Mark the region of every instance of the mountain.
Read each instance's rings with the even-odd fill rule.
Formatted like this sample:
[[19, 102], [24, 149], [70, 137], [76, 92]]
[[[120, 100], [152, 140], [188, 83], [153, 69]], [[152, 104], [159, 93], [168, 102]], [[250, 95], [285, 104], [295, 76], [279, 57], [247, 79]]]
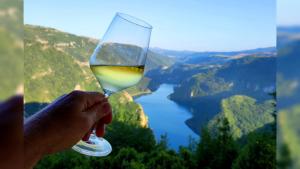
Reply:
[[[98, 85], [90, 70], [88, 62], [89, 58], [97, 44], [97, 40], [85, 37], [82, 37], [59, 31], [55, 29], [29, 25], [25, 25], [25, 35], [24, 39], [25, 43], [25, 92], [28, 93], [25, 97], [27, 102], [33, 102], [37, 101], [42, 102], [48, 102], [62, 94], [75, 89], [88, 90], [100, 90]], [[154, 53], [150, 51], [148, 57], [146, 66], [148, 70], [158, 67], [167, 67], [173, 64], [173, 60], [167, 57]], [[105, 58], [108, 59], [116, 60], [118, 57], [113, 56]], [[118, 51], [120, 55], [122, 51]], [[54, 90], [50, 91], [50, 89], [56, 89]]]
[[[274, 76], [275, 68], [275, 52], [267, 53], [263, 52], [250, 55], [232, 56], [225, 57], [223, 56], [210, 56], [196, 57], [186, 62], [178, 61], [170, 67], [164, 68], [153, 69], [147, 72], [146, 76], [152, 79], [149, 84], [149, 89], [155, 90], [160, 84], [164, 83], [179, 84], [183, 81], [193, 76], [198, 73], [206, 72], [209, 70], [219, 69], [218, 74], [222, 79], [224, 75], [229, 80], [238, 82], [238, 79], [245, 79], [245, 74], [251, 73], [251, 77], [253, 82], [256, 78], [256, 77], [260, 77], [262, 81], [266, 81], [265, 78], [269, 79], [268, 81], [274, 82], [275, 74]], [[258, 49], [256, 50], [251, 50], [252, 51], [259, 51], [263, 49]], [[267, 86], [267, 84], [263, 84], [263, 86]], [[269, 50], [273, 50], [271, 47]], [[246, 64], [250, 62], [252, 64]], [[267, 66], [269, 68], [263, 68]], [[268, 49], [262, 50], [267, 51]], [[271, 86], [268, 87], [272, 88]], [[191, 63], [188, 62], [191, 61]], [[263, 71], [263, 73], [260, 72]]]
[[[284, 163], [289, 166], [293, 166], [295, 168], [300, 168], [300, 135], [299, 133], [300, 129], [299, 125], [300, 115], [300, 99], [299, 95], [300, 91], [300, 85], [299, 87], [300, 79], [299, 77], [300, 71], [299, 72], [300, 62], [299, 58], [300, 52], [300, 27], [279, 27], [277, 40], [278, 44], [277, 74], [277, 97], [278, 119], [278, 136], [277, 147], [278, 159], [279, 163]], [[287, 164], [286, 159], [290, 159]]]
[[[278, 111], [278, 115], [277, 140], [277, 145], [278, 161], [285, 161], [285, 159], [290, 158], [290, 162], [286, 165], [291, 165], [295, 167], [296, 168], [300, 168], [300, 135], [299, 133], [300, 129], [299, 125], [300, 115], [300, 104], [298, 99], [298, 103], [292, 106], [287, 107], [283, 109], [279, 109]], [[279, 97], [278, 102], [280, 102], [280, 98]]]
[[275, 87], [275, 72], [276, 58], [272, 57], [261, 58], [253, 57], [249, 57], [251, 56], [233, 60], [225, 65], [221, 67], [214, 69], [207, 69], [207, 71], [202, 72], [189, 77], [189, 76], [184, 80], [174, 89], [174, 93], [170, 96], [173, 100], [180, 101], [189, 102], [190, 99], [201, 99], [202, 96], [211, 95], [211, 96], [222, 92], [227, 92], [229, 95], [233, 93], [241, 94], [243, 93], [254, 97], [257, 99], [267, 98], [267, 92], [271, 92]]
[[152, 48], [152, 50], [160, 54], [161, 54], [176, 58], [178, 62], [183, 62], [189, 64], [221, 64], [225, 62], [230, 59], [239, 58], [246, 56], [252, 55], [256, 55], [257, 57], [275, 55], [277, 50], [276, 51], [276, 47], [267, 47], [265, 48], [261, 48], [246, 50], [237, 51], [223, 52], [207, 51], [209, 52], [189, 51], [182, 51], [170, 50], [158, 48]]
[[300, 32], [300, 26], [296, 26], [296, 25], [294, 26], [279, 26], [277, 27], [277, 31], [280, 33], [290, 33], [290, 35], [294, 34], [292, 35], [297, 36]]
[[[40, 26], [25, 25], [25, 35], [24, 39], [25, 45], [25, 94], [25, 116], [27, 117], [31, 115], [47, 105], [58, 97], [73, 90], [82, 90], [101, 91], [100, 86], [93, 76], [87, 61], [97, 43], [97, 41], [93, 39], [78, 36], [66, 33], [50, 28], [38, 27]], [[141, 106], [133, 101], [132, 97], [125, 91], [115, 94], [109, 98], [113, 108], [116, 121], [142, 127], [147, 127], [148, 123], [147, 118]], [[140, 84], [128, 91], [139, 92], [140, 88], [144, 87], [147, 83], [146, 77]], [[150, 57], [150, 63], [154, 66], [162, 66], [152, 62]], [[162, 57], [159, 64], [163, 64], [163, 59]], [[158, 56], [152, 54], [154, 58]]]
[[[264, 94], [275, 90], [276, 76], [276, 57], [260, 57], [258, 58], [254, 55], [252, 58], [251, 56], [233, 60], [226, 65], [216, 73], [216, 76], [224, 78], [227, 81], [231, 82], [234, 90], [238, 90], [240, 92], [245, 92], [250, 95], [259, 99], [259, 97], [263, 97]], [[249, 93], [258, 94], [256, 96]]]
[[279, 27], [278, 30], [278, 37], [277, 37], [279, 45], [278, 48], [277, 72], [278, 76], [277, 81], [278, 79], [278, 95], [280, 99], [277, 106], [281, 109], [292, 106], [299, 103], [300, 98], [299, 94], [300, 92], [300, 88], [299, 86], [300, 80], [299, 76], [300, 72], [299, 68], [300, 58], [299, 59], [300, 51], [300, 26], [296, 26], [292, 27]]
[[1, 78], [0, 87], [0, 101], [15, 94], [17, 92], [19, 93], [23, 91], [23, 63], [24, 59], [23, 54], [23, 44], [22, 39], [23, 37], [21, 29], [23, 25], [21, 21], [22, 19], [22, 10], [20, 10], [22, 6], [20, 1], [12, 0], [2, 0], [0, 8], [0, 21], [1, 19], [0, 26], [0, 80]]
[[150, 49], [156, 53], [164, 55], [175, 58], [179, 59], [192, 54], [196, 52], [195, 51], [191, 51], [185, 50], [181, 51], [173, 50], [164, 49], [156, 47], [154, 48], [152, 48]]
[[[290, 39], [288, 43], [287, 42], [282, 45], [284, 46], [280, 46], [278, 52], [277, 66], [278, 82], [278, 95], [280, 99], [278, 103], [278, 107], [281, 109], [292, 106], [299, 103], [300, 97], [298, 93], [300, 93], [300, 88], [298, 84], [300, 83], [300, 79], [299, 76], [300, 72], [299, 68], [300, 58], [299, 59], [300, 51], [300, 38], [296, 38], [299, 37], [300, 33], [300, 28], [298, 29], [292, 27], [293, 32], [289, 32], [289, 34], [285, 34], [285, 37], [278, 37], [280, 42], [281, 39]], [[283, 29], [285, 30], [285, 31], [290, 29], [287, 28]], [[279, 34], [283, 34], [285, 33], [279, 32]]]
[[174, 93], [170, 94], [170, 98], [177, 101], [182, 101], [184, 102], [196, 97], [201, 97], [205, 96], [214, 95], [227, 91], [228, 91], [232, 88], [233, 84], [230, 82], [226, 82], [223, 78], [217, 77], [214, 76], [215, 72], [211, 71], [207, 71], [209, 72], [198, 73], [186, 79], [181, 83], [180, 82], [180, 86], [175, 87]]
[[[24, 40], [25, 52], [24, 50], [25, 60], [24, 64], [25, 68], [25, 100], [27, 103], [34, 102], [50, 103], [54, 99], [65, 93], [67, 93], [75, 89], [88, 90], [99, 90], [96, 80], [93, 78], [92, 73], [89, 69], [87, 62], [83, 62], [84, 56], [87, 57], [92, 51], [92, 46], [96, 45], [89, 39], [85, 39], [81, 40], [80, 37], [74, 36], [60, 32], [53, 29], [30, 26], [25, 26], [24, 30], [25, 35]], [[72, 48], [77, 55], [72, 55]], [[86, 47], [86, 50], [82, 49]]]
[[190, 55], [182, 61], [185, 63], [190, 64], [194, 64], [209, 65], [221, 65], [225, 63], [230, 60], [230, 58], [226, 56], [220, 55], [213, 55], [207, 54], [209, 55], [204, 54], [202, 57], [202, 54], [195, 53], [195, 54]]
[[159, 86], [159, 85], [163, 83], [178, 84], [184, 80], [188, 77], [190, 77], [198, 73], [204, 72], [213, 67], [211, 66], [206, 66], [189, 64], [177, 63], [175, 63], [175, 64], [169, 67], [165, 68], [159, 68], [148, 71], [145, 76], [149, 78], [150, 80], [148, 87], [152, 90], [156, 90]]
[[276, 52], [276, 48], [274, 47], [271, 47], [267, 48], [259, 48], [250, 50], [246, 50], [229, 52], [199, 52], [192, 54], [188, 56], [183, 60], [185, 63], [192, 64], [221, 64], [225, 63], [230, 60], [240, 58], [252, 56], [261, 57], [271, 56], [275, 56]]
[[[106, 43], [101, 45], [101, 51], [97, 53], [94, 57], [98, 59], [98, 60], [94, 59], [92, 64], [102, 64], [106, 65], [111, 63], [118, 64], [126, 63], [128, 65], [136, 65], [140, 64], [146, 60], [146, 68], [145, 72], [146, 72], [152, 69], [160, 67], [167, 67], [173, 64], [174, 60], [168, 57], [163, 56], [150, 51], [147, 54], [141, 47], [129, 44], [113, 43]], [[142, 54], [142, 56], [146, 55], [146, 57], [140, 57]]]
[[300, 26], [282, 26], [277, 28], [277, 46], [279, 49], [283, 47], [285, 48], [290, 46], [288, 45], [291, 45], [292, 47], [295, 42], [300, 40]]
[[222, 111], [221, 103], [223, 99], [225, 99], [235, 95], [244, 95], [256, 99], [258, 103], [264, 102], [271, 99], [269, 93], [275, 90], [276, 76], [276, 57], [260, 57], [250, 56], [232, 60], [222, 66], [209, 68], [200, 71], [201, 65], [200, 67], [194, 66], [194, 70], [188, 70], [188, 72], [194, 72], [195, 74], [182, 77], [181, 81], [174, 87], [174, 92], [170, 95], [170, 99], [188, 108], [192, 113], [192, 117], [185, 122], [191, 129], [199, 134], [200, 128], [204, 126], [219, 113]]
[[135, 102], [134, 101], [131, 95], [130, 95], [125, 91], [114, 94], [114, 95], [111, 96], [110, 100], [109, 100], [112, 106], [114, 114], [114, 120], [116, 121], [125, 123], [131, 125], [144, 127], [148, 127], [148, 118], [145, 114], [143, 110], [142, 106]]
[[23, 2], [19, 0], [1, 0], [0, 13], [0, 17], [1, 21], [0, 25], [1, 29], [7, 30], [9, 34], [14, 35], [14, 38], [18, 38], [16, 39], [22, 40], [23, 34], [22, 30], [23, 26]]
[[[274, 110], [274, 102], [269, 100], [262, 103], [257, 103], [257, 101], [251, 97], [240, 95], [234, 95], [221, 101], [221, 112], [216, 115], [213, 119], [208, 122], [208, 127], [212, 133], [216, 133], [216, 131], [220, 125], [220, 121], [226, 117], [228, 121], [234, 138], [240, 138], [248, 134], [273, 122], [274, 122], [274, 118], [272, 114]], [[269, 130], [272, 128], [268, 128]]]
[[145, 70], [146, 72], [153, 69], [158, 68], [162, 68], [160, 67], [164, 68], [169, 67], [175, 63], [176, 61], [176, 60], [165, 55], [159, 54], [154, 52], [150, 50], [149, 50], [147, 55], [146, 66], [146, 70]]
[[[99, 40], [91, 38], [78, 36], [64, 32], [52, 28], [40, 27], [42, 26], [25, 25], [26, 35], [26, 40], [32, 40], [38, 42], [46, 48], [50, 46], [54, 48], [59, 51], [66, 52], [82, 62], [88, 62], [90, 56], [93, 52], [95, 48], [99, 41]], [[147, 58], [147, 66], [146, 64], [147, 69], [151, 69], [162, 66], [169, 66], [174, 63], [174, 59], [149, 51]], [[128, 51], [123, 48], [118, 48], [118, 55], [111, 55], [103, 59], [109, 59], [114, 60], [118, 59], [118, 56], [122, 54], [126, 56], [122, 57], [128, 56]], [[120, 46], [115, 45], [116, 48]], [[115, 47], [110, 49], [116, 49]]]
[[[150, 70], [146, 75], [149, 79], [148, 89], [155, 90], [162, 84], [167, 83], [174, 84], [174, 92], [168, 97], [172, 100], [190, 110], [192, 117], [185, 122], [194, 132], [199, 133], [201, 127], [206, 126], [208, 122], [221, 112], [223, 111], [221, 106], [222, 100], [237, 95], [243, 95], [255, 99], [258, 104], [272, 99], [269, 93], [274, 92], [276, 81], [276, 57], [274, 48], [262, 48], [245, 51], [231, 52], [221, 53], [229, 56], [205, 56], [211, 54], [220, 54], [219, 52], [203, 53], [203, 56], [198, 58], [202, 58], [203, 60], [190, 63], [180, 61], [167, 68], [161, 68]], [[213, 59], [215, 58], [220, 58], [223, 60]], [[244, 55], [244, 54], [240, 52], [249, 53]], [[205, 58], [209, 58], [209, 60], [205, 60]]]

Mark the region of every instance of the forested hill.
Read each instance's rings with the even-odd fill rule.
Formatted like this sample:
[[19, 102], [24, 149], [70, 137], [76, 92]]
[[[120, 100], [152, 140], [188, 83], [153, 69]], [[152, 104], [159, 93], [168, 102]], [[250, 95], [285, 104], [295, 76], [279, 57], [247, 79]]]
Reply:
[[[34, 113], [48, 104], [58, 97], [73, 90], [101, 91], [101, 88], [90, 70], [88, 62], [89, 58], [97, 43], [97, 40], [65, 33], [51, 28], [47, 28], [36, 26], [26, 25], [24, 34], [25, 50], [25, 102], [25, 116], [28, 116]], [[116, 121], [145, 127], [149, 124], [141, 106], [133, 101], [132, 97], [125, 91], [112, 96], [110, 100], [113, 107]], [[173, 62], [167, 58], [153, 54], [150, 57], [150, 63], [152, 67], [165, 66]], [[138, 92], [139, 88], [131, 88], [131, 93]], [[146, 83], [146, 79], [141, 82]]]
[[299, 123], [300, 119], [300, 102], [299, 104], [300, 96], [300, 75], [299, 77], [300, 71], [300, 35], [300, 26], [294, 26], [289, 27], [278, 27], [278, 38], [277, 36], [278, 47], [277, 72], [278, 76], [277, 80], [278, 102], [277, 106], [278, 110], [278, 137], [277, 146], [279, 161], [282, 166], [286, 168], [300, 168], [300, 127]]
[[[80, 36], [60, 31], [56, 29], [39, 26], [29, 25], [25, 25], [25, 37], [27, 42], [31, 42], [35, 43], [36, 42], [42, 45], [44, 49], [49, 47], [53, 47], [57, 50], [67, 53], [71, 55], [75, 58], [82, 62], [88, 62], [89, 58], [96, 46], [99, 41], [98, 39]], [[172, 65], [176, 60], [164, 55], [158, 54], [150, 50], [147, 56], [147, 69], [151, 69], [162, 66], [168, 66]], [[116, 60], [115, 56], [110, 56], [106, 59]]]
[[13, 95], [17, 92], [22, 92], [23, 84], [23, 63], [24, 59], [23, 55], [22, 28], [23, 24], [21, 22], [22, 18], [21, 1], [11, 0], [1, 0], [0, 13], [0, 80], [1, 78], [0, 87], [0, 101], [1, 101]]
[[239, 138], [257, 130], [260, 129], [265, 131], [268, 130], [270, 131], [272, 129], [270, 123], [274, 122], [274, 118], [272, 114], [274, 110], [274, 106], [273, 105], [274, 101], [269, 100], [262, 103], [257, 103], [257, 101], [251, 97], [240, 95], [234, 95], [221, 101], [221, 105], [222, 111], [211, 120], [208, 125], [209, 128], [212, 133], [216, 133], [218, 127], [223, 119], [227, 118], [234, 138]]
[[[88, 90], [99, 90], [99, 86], [93, 76], [88, 64], [89, 58], [97, 44], [98, 40], [85, 37], [82, 37], [67, 33], [51, 28], [47, 28], [39, 26], [25, 25], [24, 39], [25, 41], [25, 92], [28, 93], [25, 97], [26, 102], [32, 102], [36, 101], [41, 102], [49, 102], [63, 93], [65, 93], [75, 89]], [[173, 59], [149, 51], [146, 68], [149, 70], [158, 67], [167, 67], [174, 63]], [[115, 59], [112, 57], [108, 57], [108, 59]]]
[[268, 93], [275, 89], [275, 73], [276, 57], [261, 57], [249, 56], [244, 58], [236, 59], [232, 60], [221, 67], [213, 68], [207, 68], [203, 70], [201, 66], [193, 68], [190, 66], [189, 72], [195, 72], [190, 76], [188, 76], [179, 83], [178, 87], [176, 87], [174, 92], [171, 96], [172, 99], [177, 101], [188, 102], [192, 99], [196, 99], [205, 96], [212, 96], [218, 94], [224, 94], [228, 95], [237, 94], [242, 94], [249, 95], [258, 99], [264, 99], [268, 98]]
[[[275, 110], [269, 100], [273, 100], [269, 93], [274, 92], [276, 80], [276, 57], [257, 57], [252, 55], [245, 57], [231, 60], [219, 67], [205, 68], [207, 69], [202, 70], [194, 66], [196, 70], [194, 70], [195, 74], [185, 78], [174, 88], [174, 92], [170, 96], [171, 99], [189, 108], [193, 112], [193, 117], [186, 121], [187, 125], [195, 131], [199, 133], [201, 127], [205, 126], [207, 123], [216, 124], [218, 123], [209, 121], [218, 118], [214, 116], [223, 116], [228, 115], [221, 112], [231, 112], [229, 117], [226, 116], [233, 128], [242, 128], [241, 131], [235, 131], [235, 135], [239, 137], [249, 133], [248, 131], [252, 131], [259, 128], [256, 122], [262, 125], [268, 124], [272, 118], [271, 112]], [[266, 113], [267, 118], [257, 118], [251, 115], [251, 112], [255, 114]], [[239, 118], [237, 124], [231, 119], [236, 119], [235, 117], [246, 117], [243, 115], [249, 115], [251, 116], [244, 118]], [[226, 108], [223, 103], [228, 103]], [[245, 101], [245, 104], [240, 101], [241, 100]], [[268, 102], [263, 105], [262, 102]], [[244, 95], [239, 97], [236, 95]]]

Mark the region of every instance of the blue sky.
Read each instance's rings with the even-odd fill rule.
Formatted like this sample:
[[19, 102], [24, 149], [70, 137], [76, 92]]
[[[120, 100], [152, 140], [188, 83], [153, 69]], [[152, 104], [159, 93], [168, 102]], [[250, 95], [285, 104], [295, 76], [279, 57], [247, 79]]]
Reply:
[[153, 28], [150, 46], [178, 50], [215, 51], [229, 51], [275, 46], [276, 42], [276, 0], [173, 0], [24, 0], [24, 22], [27, 24], [41, 25], [55, 28], [72, 33], [97, 38], [101, 38], [116, 12], [123, 12], [135, 16], [144, 20], [151, 24]]
[[300, 13], [299, 15], [300, 0], [277, 0], [277, 21], [278, 25], [283, 25], [287, 26], [296, 25], [300, 25]]

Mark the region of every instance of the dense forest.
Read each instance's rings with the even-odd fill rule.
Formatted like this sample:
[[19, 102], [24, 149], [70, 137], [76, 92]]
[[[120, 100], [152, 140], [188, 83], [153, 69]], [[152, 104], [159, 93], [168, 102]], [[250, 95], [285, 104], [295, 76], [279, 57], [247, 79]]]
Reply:
[[228, 120], [225, 117], [220, 123], [216, 133], [212, 136], [205, 127], [202, 129], [200, 142], [191, 141], [188, 147], [183, 147], [177, 152], [168, 148], [168, 139], [167, 135], [163, 135], [161, 141], [156, 143], [152, 131], [147, 128], [143, 128], [125, 123], [119, 122], [116, 120], [109, 126], [106, 138], [111, 142], [114, 149], [112, 154], [107, 157], [102, 158], [96, 157], [89, 157], [70, 150], [45, 157], [35, 168], [40, 169], [44, 168], [51, 169], [57, 169], [61, 168], [68, 169], [74, 168], [81, 169], [144, 169], [192, 169], [197, 168], [218, 169], [222, 168], [227, 169], [271, 169], [276, 167], [276, 161], [275, 154], [276, 148], [275, 133], [251, 133], [247, 136], [247, 140], [243, 143], [233, 138]]

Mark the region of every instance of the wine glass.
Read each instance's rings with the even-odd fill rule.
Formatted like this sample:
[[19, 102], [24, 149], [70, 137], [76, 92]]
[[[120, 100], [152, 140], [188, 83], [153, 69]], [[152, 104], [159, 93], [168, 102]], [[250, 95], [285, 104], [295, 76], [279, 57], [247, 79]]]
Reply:
[[[90, 58], [90, 68], [103, 89], [104, 93], [107, 97], [114, 93], [132, 86], [138, 83], [143, 76], [149, 43], [151, 34], [152, 26], [144, 21], [123, 13], [116, 13], [106, 32]], [[77, 144], [73, 146], [74, 150], [83, 154], [91, 156], [107, 156], [112, 150], [110, 143], [103, 138], [97, 137], [94, 130], [88, 141], [80, 140]]]

